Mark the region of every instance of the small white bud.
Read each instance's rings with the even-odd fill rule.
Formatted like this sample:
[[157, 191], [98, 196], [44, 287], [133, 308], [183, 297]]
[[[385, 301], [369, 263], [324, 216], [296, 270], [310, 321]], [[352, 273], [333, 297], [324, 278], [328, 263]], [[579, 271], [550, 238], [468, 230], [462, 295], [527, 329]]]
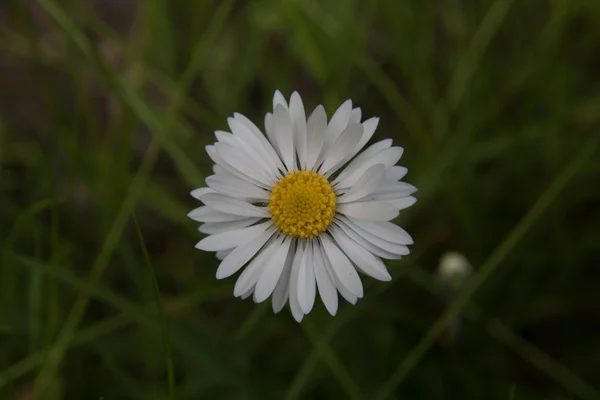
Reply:
[[438, 281], [446, 288], [452, 290], [458, 289], [468, 278], [472, 274], [473, 268], [467, 259], [463, 254], [456, 252], [450, 252], [443, 254], [440, 260], [438, 271]]

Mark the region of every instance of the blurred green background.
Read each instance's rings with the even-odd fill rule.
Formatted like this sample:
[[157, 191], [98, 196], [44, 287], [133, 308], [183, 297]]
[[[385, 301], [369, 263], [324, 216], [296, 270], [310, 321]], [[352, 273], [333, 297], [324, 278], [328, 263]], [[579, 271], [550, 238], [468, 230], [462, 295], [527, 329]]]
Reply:
[[[1, 0], [0, 9], [0, 399], [242, 399], [246, 398], [491, 399], [600, 399], [600, 151], [600, 0], [213, 0]], [[227, 129], [226, 117], [240, 111], [261, 126], [275, 88], [287, 95], [298, 89], [309, 111], [322, 102], [330, 115], [343, 100], [351, 97], [367, 117], [382, 117], [375, 139], [390, 137], [406, 151], [401, 163], [410, 169], [406, 180], [419, 188], [417, 205], [403, 212], [398, 221], [416, 239], [411, 256], [387, 264], [395, 280], [388, 284], [365, 279], [365, 297], [354, 306], [344, 303], [335, 318], [328, 315], [321, 303], [298, 325], [287, 310], [273, 316], [270, 303], [258, 305], [232, 298], [234, 279], [215, 281], [215, 255], [193, 249], [201, 235], [186, 214], [199, 204], [188, 195], [212, 170], [203, 147], [213, 141], [213, 130]], [[461, 251], [474, 266], [473, 276], [453, 292], [439, 282], [438, 261], [446, 251]]]

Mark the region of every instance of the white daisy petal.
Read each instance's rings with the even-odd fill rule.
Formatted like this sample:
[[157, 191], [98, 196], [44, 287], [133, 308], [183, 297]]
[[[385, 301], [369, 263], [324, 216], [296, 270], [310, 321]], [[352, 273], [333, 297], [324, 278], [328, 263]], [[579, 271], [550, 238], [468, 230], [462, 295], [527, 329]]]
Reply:
[[383, 164], [387, 169], [394, 165], [401, 157], [403, 153], [403, 149], [400, 147], [391, 147], [381, 151], [369, 158], [366, 158], [357, 162], [356, 158], [352, 163], [357, 163], [353, 166], [349, 165], [348, 168], [352, 167], [352, 171], [342, 179], [340, 179], [339, 186], [340, 188], [349, 187], [355, 184], [363, 173], [372, 166], [378, 164]]
[[391, 205], [399, 210], [401, 210], [409, 207], [415, 204], [417, 200], [415, 197], [411, 196], [407, 196], [399, 199], [387, 199], [382, 201], [384, 202]]
[[297, 293], [297, 287], [300, 264], [303, 256], [303, 253], [300, 247], [295, 243], [291, 246], [296, 246], [295, 255], [292, 264], [290, 276], [289, 287], [289, 298], [290, 308], [293, 316], [296, 321], [299, 322], [303, 319], [304, 315], [300, 305]]
[[327, 235], [321, 235], [319, 238], [322, 245], [333, 268], [334, 273], [339, 280], [342, 286], [355, 296], [362, 299], [363, 293], [363, 288], [362, 283], [358, 274], [346, 256], [332, 241]]
[[375, 117], [363, 122], [363, 134], [359, 142], [356, 147], [355, 151], [352, 154], [351, 158], [358, 153], [366, 144], [372, 137], [377, 127], [379, 122], [379, 118]]
[[231, 249], [221, 250], [216, 252], [216, 258], [219, 260], [223, 260], [233, 249], [232, 247]]
[[275, 287], [278, 282], [284, 267], [292, 240], [288, 235], [284, 241], [277, 249], [270, 259], [266, 261], [266, 264], [260, 277], [256, 284], [255, 293], [255, 301], [259, 303], [267, 299], [272, 293]]
[[211, 175], [205, 179], [206, 184], [211, 188], [218, 192], [234, 197], [238, 197], [246, 199], [264, 201], [268, 201], [270, 193], [263, 189], [249, 182], [236, 177], [232, 175], [225, 176]]
[[190, 192], [190, 195], [195, 198], [199, 200], [201, 196], [207, 193], [213, 193], [216, 191], [210, 188], [199, 188]]
[[298, 92], [293, 92], [290, 101], [289, 107], [293, 125], [294, 133], [294, 143], [300, 166], [301, 169], [306, 170], [307, 138], [307, 123], [304, 106], [301, 98]]
[[234, 296], [238, 297], [251, 288], [254, 288], [265, 267], [265, 263], [269, 260], [281, 245], [285, 237], [283, 234], [276, 237], [274, 235], [260, 252], [248, 265], [242, 272], [238, 278], [234, 287]]
[[253, 295], [254, 289], [253, 287], [249, 289], [239, 297], [243, 300], [244, 300], [248, 298]]
[[317, 286], [318, 288], [319, 294], [327, 310], [332, 316], [336, 315], [338, 307], [338, 299], [336, 287], [333, 282], [328, 272], [318, 243], [311, 241], [309, 246], [309, 251], [312, 251], [313, 255], [313, 260]]
[[257, 162], [255, 158], [242, 149], [227, 143], [220, 142], [215, 144], [215, 148], [217, 152], [226, 163], [231, 166], [241, 174], [251, 177], [254, 180], [268, 187], [275, 183], [274, 174], [268, 174], [266, 167], [259, 162]]
[[[409, 253], [407, 246], [401, 246], [402, 250], [395, 253], [388, 251], [389, 246], [393, 248], [400, 245], [395, 245], [364, 233], [364, 231], [359, 232], [358, 228], [354, 225], [351, 227], [340, 219], [336, 219], [336, 224], [358, 245], [363, 247], [378, 257], [391, 260], [398, 260], [402, 258], [402, 256]], [[378, 245], [373, 244], [377, 241]]]
[[[274, 313], [279, 313], [283, 308], [288, 300], [289, 295], [290, 279], [293, 261], [295, 257], [295, 251], [289, 251], [282, 273], [276, 286], [273, 292], [272, 299], [272, 306]], [[292, 244], [293, 249], [294, 244]]]
[[247, 218], [245, 216], [220, 212], [212, 208], [206, 206], [202, 206], [195, 209], [188, 213], [188, 217], [193, 220], [200, 222], [226, 222], [238, 220]]
[[314, 268], [313, 263], [312, 251], [310, 251], [308, 247], [304, 247], [304, 256], [301, 263], [298, 278], [298, 298], [302, 311], [306, 314], [310, 313], [314, 305], [316, 292], [316, 285]]
[[398, 166], [393, 166], [387, 170], [386, 179], [385, 178], [386, 183], [390, 183], [399, 181], [400, 180], [407, 174], [408, 170], [406, 167]]
[[247, 242], [264, 233], [269, 228], [273, 225], [271, 221], [267, 221], [267, 222], [257, 225], [236, 230], [229, 231], [208, 236], [197, 243], [196, 248], [200, 250], [209, 251], [214, 251], [223, 250], [235, 247]]
[[374, 201], [363, 201], [365, 202], [347, 203], [338, 205], [337, 210], [339, 213], [353, 218], [371, 221], [388, 221], [396, 218], [399, 214], [398, 209], [394, 206], [384, 202]]
[[323, 163], [318, 171], [327, 176], [335, 172], [341, 166], [348, 155], [356, 146], [362, 135], [362, 124], [350, 124], [338, 138], [331, 147], [330, 150], [325, 152]]
[[342, 170], [338, 176], [332, 183], [339, 186], [340, 181], [341, 181], [356, 170], [364, 161], [369, 159], [378, 153], [385, 149], [389, 148], [393, 142], [391, 139], [386, 139], [379, 142], [375, 143], [365, 150], [353, 160]]
[[225, 257], [217, 269], [216, 276], [217, 279], [224, 279], [234, 274], [248, 262], [263, 246], [276, 231], [276, 227], [271, 227], [259, 235], [244, 243], [235, 248], [230, 254]]
[[325, 150], [329, 150], [332, 144], [336, 141], [339, 136], [346, 128], [349, 122], [352, 109], [352, 100], [347, 100], [338, 108], [332, 117], [327, 127], [325, 134], [325, 140], [324, 144]]
[[293, 127], [291, 118], [289, 112], [280, 105], [278, 105], [274, 111], [273, 118], [276, 142], [278, 147], [284, 164], [288, 171], [292, 171], [295, 170], [295, 157], [293, 137]]
[[264, 188], [270, 188], [270, 185], [266, 183], [262, 183], [259, 179], [256, 179], [250, 176], [245, 172], [241, 171], [225, 160], [217, 150], [215, 146], [206, 146], [207, 153], [212, 160], [218, 165], [224, 169], [231, 174], [239, 178], [247, 181]]
[[402, 198], [410, 195], [416, 192], [417, 188], [414, 186], [404, 182], [396, 182], [392, 184], [385, 184], [379, 187], [371, 193], [371, 198], [374, 200], [393, 200]]
[[384, 180], [386, 171], [384, 164], [376, 164], [365, 171], [354, 186], [346, 193], [338, 198], [338, 204], [346, 203], [359, 200], [372, 193]]
[[307, 170], [315, 170], [315, 164], [322, 150], [324, 137], [325, 137], [325, 131], [327, 127], [327, 116], [323, 105], [318, 105], [309, 118], [307, 124], [307, 144], [306, 167]]
[[334, 227], [331, 232], [336, 242], [349, 258], [355, 266], [359, 268], [364, 273], [380, 281], [390, 281], [392, 278], [381, 260], [363, 247], [359, 246], [338, 227]]
[[[399, 259], [399, 257], [409, 254], [409, 250], [406, 245], [386, 240], [375, 235], [370, 231], [363, 228], [358, 224], [366, 223], [368, 221], [361, 221], [340, 216], [336, 221], [336, 224], [350, 237], [357, 243], [376, 255], [388, 259]], [[370, 224], [377, 225], [387, 224], [387, 222], [369, 222]]]
[[282, 93], [278, 90], [276, 90], [276, 91], [273, 98], [273, 110], [279, 105], [283, 106], [286, 110], [288, 109], [288, 105], [286, 100]]
[[242, 123], [246, 128], [250, 130], [259, 141], [262, 145], [266, 152], [269, 158], [274, 162], [277, 169], [282, 170], [284, 169], [283, 165], [273, 146], [265, 136], [256, 125], [243, 115], [238, 113], [234, 113], [234, 118]]
[[390, 242], [405, 245], [409, 245], [414, 243], [412, 237], [403, 229], [397, 225], [390, 222], [374, 222], [358, 220], [352, 220], [352, 222], [373, 235]]
[[[255, 155], [258, 156], [258, 161], [262, 162], [274, 173], [278, 172], [276, 160], [278, 160], [278, 157], [274, 157], [275, 153], [271, 145], [267, 142], [262, 134], [258, 136], [251, 131], [248, 126], [238, 119], [234, 118], [228, 118], [228, 123], [232, 132], [235, 136], [239, 137], [242, 142], [247, 145], [249, 150], [252, 149]], [[262, 141], [258, 138], [262, 137]], [[269, 151], [269, 146], [271, 151]]]
[[[223, 213], [239, 215], [245, 217], [257, 217], [270, 218], [271, 216], [266, 208], [257, 207], [243, 200], [216, 193], [209, 193], [202, 196], [201, 201], [207, 206], [215, 210]], [[210, 222], [216, 222], [215, 220]]]
[[252, 218], [246, 218], [238, 220], [232, 221], [212, 223], [204, 223], [197, 229], [201, 232], [207, 234], [214, 234], [221, 233], [233, 230], [236, 230], [247, 227], [261, 220], [261, 218], [254, 217]]
[[349, 122], [350, 123], [359, 123], [361, 120], [362, 115], [362, 111], [360, 107], [358, 107], [353, 109], [350, 115]]
[[337, 290], [343, 298], [351, 304], [356, 304], [358, 297], [351, 293], [341, 282], [334, 270], [331, 262], [327, 255], [325, 249], [321, 246], [317, 246], [321, 248], [320, 249], [322, 258], [327, 270], [328, 274]]

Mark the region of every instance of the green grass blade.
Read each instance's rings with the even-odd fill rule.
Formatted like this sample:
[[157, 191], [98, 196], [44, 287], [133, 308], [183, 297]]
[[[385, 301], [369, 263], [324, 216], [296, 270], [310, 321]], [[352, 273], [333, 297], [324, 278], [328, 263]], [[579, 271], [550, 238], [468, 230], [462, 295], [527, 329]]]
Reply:
[[156, 278], [156, 274], [152, 265], [139, 223], [135, 215], [134, 215], [133, 219], [142, 253], [148, 269], [148, 273], [151, 278], [156, 305], [160, 318], [161, 330], [166, 357], [166, 366], [168, 375], [169, 393], [169, 398], [172, 400], [176, 399], [175, 390], [175, 375], [172, 350], [166, 327], [167, 323], [164, 316], [164, 311], [158, 282]]
[[570, 165], [552, 183], [533, 206], [529, 212], [510, 233], [505, 239], [482, 265], [477, 274], [466, 283], [464, 289], [460, 292], [444, 314], [437, 320], [419, 342], [406, 356], [394, 372], [377, 393], [375, 398], [380, 399], [389, 398], [427, 351], [447, 326], [461, 311], [473, 295], [495, 271], [507, 255], [519, 242], [533, 226], [579, 170], [588, 160], [594, 152], [600, 140], [600, 136], [594, 136], [586, 143]]

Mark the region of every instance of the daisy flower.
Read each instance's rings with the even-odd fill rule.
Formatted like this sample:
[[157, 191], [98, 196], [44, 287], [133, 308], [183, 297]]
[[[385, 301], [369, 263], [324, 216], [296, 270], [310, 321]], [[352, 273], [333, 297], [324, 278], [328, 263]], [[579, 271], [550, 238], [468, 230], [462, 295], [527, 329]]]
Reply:
[[328, 122], [324, 107], [318, 105], [307, 120], [301, 96], [294, 91], [289, 102], [276, 90], [273, 100], [273, 112], [265, 114], [265, 134], [246, 117], [238, 113], [227, 120], [231, 132], [215, 131], [217, 142], [205, 148], [209, 156], [214, 162], [213, 175], [206, 178], [207, 187], [194, 190], [191, 195], [205, 204], [189, 213], [191, 219], [201, 222], [200, 231], [209, 235], [196, 245], [197, 249], [216, 252], [216, 256], [221, 262], [216, 272], [217, 279], [227, 278], [242, 270], [235, 284], [234, 295], [244, 299], [251, 296], [257, 304], [271, 297], [273, 310], [277, 313], [289, 302], [292, 314], [299, 323], [312, 309], [318, 292], [328, 312], [334, 316], [338, 308], [338, 293], [351, 304], [364, 296], [360, 273], [381, 281], [390, 281], [391, 277], [381, 259], [399, 259], [409, 253], [408, 246], [414, 242], [406, 231], [389, 221], [398, 216], [399, 211], [414, 204], [416, 187], [400, 181], [407, 172], [407, 168], [395, 165], [402, 156], [403, 148], [392, 145], [392, 139], [379, 141], [362, 150], [375, 132], [379, 119], [374, 117], [361, 123], [361, 108], [353, 108], [349, 99], [339, 107]]

